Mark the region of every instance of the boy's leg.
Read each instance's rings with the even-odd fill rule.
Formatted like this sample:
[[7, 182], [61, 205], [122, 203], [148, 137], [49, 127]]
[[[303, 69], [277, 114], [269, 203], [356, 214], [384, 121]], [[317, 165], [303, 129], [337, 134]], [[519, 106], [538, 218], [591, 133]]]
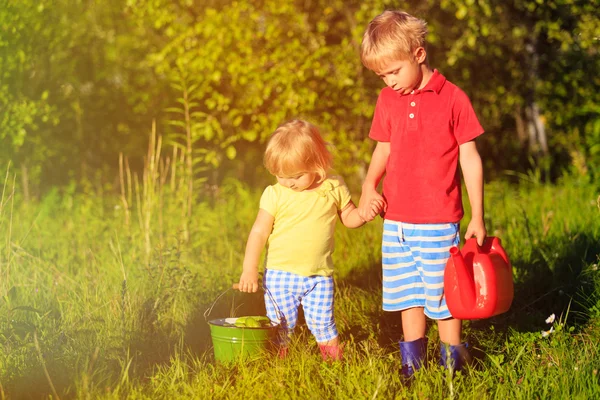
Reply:
[[446, 367], [458, 371], [468, 360], [468, 351], [465, 344], [461, 344], [461, 335], [462, 321], [452, 318], [446, 304], [443, 288], [443, 281], [445, 266], [450, 255], [448, 250], [453, 246], [457, 246], [460, 240], [458, 223], [449, 223], [447, 224], [435, 224], [415, 225], [405, 224], [406, 232], [406, 239], [414, 248], [413, 254], [418, 261], [417, 265], [423, 280], [426, 301], [424, 311], [425, 315], [438, 321], [439, 334], [442, 345], [440, 363]]
[[469, 365], [472, 361], [472, 357], [468, 349], [468, 343], [462, 343], [458, 345], [451, 345], [441, 342], [440, 357], [440, 365], [449, 370], [454, 374], [455, 372], [463, 370], [465, 366]]
[[451, 318], [447, 319], [437, 321], [438, 325], [440, 340], [444, 343], [455, 346], [461, 344], [462, 320]]
[[338, 333], [333, 314], [334, 304], [334, 286], [333, 277], [314, 276], [305, 278], [305, 293], [302, 299], [303, 308], [307, 325], [317, 342], [324, 360], [340, 360], [342, 357], [342, 350], [339, 342]]
[[426, 333], [426, 320], [423, 307], [416, 307], [401, 311], [402, 325], [404, 340], [408, 342], [416, 340], [424, 337]]
[[[460, 241], [459, 228], [459, 223], [447, 223], [445, 224], [434, 224], [414, 225], [414, 236], [409, 239], [414, 241], [414, 246], [419, 249], [417, 256], [419, 261], [418, 266], [423, 280], [426, 299], [424, 312], [427, 317], [437, 320], [450, 320], [452, 316], [448, 309], [444, 294], [444, 273], [447, 262], [450, 255], [449, 251], [451, 247], [458, 245]], [[458, 333], [460, 336], [460, 322], [449, 322], [446, 326], [451, 328], [449, 334], [458, 327]], [[441, 329], [444, 329], [444, 322], [442, 322]], [[445, 333], [439, 333], [444, 336], [445, 339]]]
[[422, 337], [413, 341], [408, 341], [400, 342], [399, 344], [402, 360], [402, 372], [405, 377], [409, 378], [413, 376], [414, 372], [422, 367], [426, 364], [427, 354], [427, 345], [428, 341], [427, 337]]
[[464, 366], [470, 363], [472, 358], [468, 350], [468, 343], [461, 343], [461, 339], [462, 321], [454, 318], [443, 320], [438, 320], [438, 325], [441, 343], [440, 356], [440, 364], [453, 372], [462, 370]]
[[403, 366], [402, 371], [405, 376], [409, 377], [425, 363], [426, 356], [427, 342], [425, 337], [426, 325], [424, 310], [426, 299], [424, 291], [424, 285], [418, 265], [418, 260], [410, 242], [406, 237], [404, 228], [406, 224], [401, 222], [385, 220], [384, 227], [382, 248], [383, 288], [383, 310], [388, 311], [401, 311], [404, 340], [399, 343]]
[[[423, 309], [426, 300], [423, 281], [417, 266], [417, 261], [414, 256], [412, 247], [405, 237], [404, 223], [396, 221], [385, 220], [382, 241], [382, 294], [383, 310], [392, 312], [407, 310], [410, 315], [412, 309], [417, 308]], [[406, 318], [403, 313], [403, 320]]]
[[[400, 223], [402, 255], [411, 254], [419, 280], [419, 298], [423, 307], [408, 309], [402, 312], [402, 318], [405, 342], [399, 343], [403, 354], [403, 371], [408, 377], [425, 362], [426, 350], [425, 332], [426, 328], [425, 316], [435, 319], [445, 319], [451, 317], [445, 302], [443, 288], [443, 279], [445, 266], [449, 255], [449, 249], [459, 243], [459, 225], [454, 223], [434, 224], [420, 224]], [[420, 355], [421, 359], [417, 359], [415, 354]], [[452, 323], [444, 326], [453, 327]], [[405, 257], [399, 261], [407, 261]], [[447, 333], [443, 332], [444, 339]]]
[[402, 361], [402, 371], [405, 377], [411, 377], [415, 371], [421, 368], [426, 362], [427, 349], [426, 326], [426, 321], [423, 307], [414, 307], [401, 312], [404, 341], [399, 342]]

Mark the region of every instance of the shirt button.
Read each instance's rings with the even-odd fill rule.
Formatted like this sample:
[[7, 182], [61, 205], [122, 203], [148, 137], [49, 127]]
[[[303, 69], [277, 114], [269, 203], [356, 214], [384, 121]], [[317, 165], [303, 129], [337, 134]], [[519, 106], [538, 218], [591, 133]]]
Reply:
[[409, 116], [409, 118], [412, 118], [410, 119], [414, 118], [414, 114], [412, 113], [410, 113]]
[[414, 107], [416, 104], [414, 101], [409, 104]]

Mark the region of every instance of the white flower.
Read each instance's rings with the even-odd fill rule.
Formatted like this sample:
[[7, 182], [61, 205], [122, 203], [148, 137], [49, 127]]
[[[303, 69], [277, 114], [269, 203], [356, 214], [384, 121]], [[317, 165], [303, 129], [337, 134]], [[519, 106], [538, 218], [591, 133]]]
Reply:
[[555, 315], [554, 313], [552, 314], [544, 321], [548, 324], [552, 324], [555, 320]]
[[544, 338], [549, 336], [554, 330], [554, 327], [551, 327], [550, 330], [546, 331], [542, 331], [541, 333]]

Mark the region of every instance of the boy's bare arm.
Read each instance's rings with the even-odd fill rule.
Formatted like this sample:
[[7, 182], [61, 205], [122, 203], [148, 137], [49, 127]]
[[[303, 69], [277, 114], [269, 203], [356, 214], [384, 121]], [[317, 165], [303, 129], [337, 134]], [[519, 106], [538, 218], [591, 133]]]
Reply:
[[473, 140], [459, 146], [459, 160], [467, 191], [472, 212], [472, 216], [466, 231], [465, 238], [468, 239], [475, 236], [479, 245], [482, 245], [487, 233], [484, 222], [483, 178], [483, 170], [481, 158], [478, 152], [475, 141]]
[[256, 292], [258, 289], [258, 267], [260, 256], [271, 233], [274, 222], [274, 217], [264, 210], [260, 208], [248, 238], [246, 246], [245, 255], [243, 263], [243, 271], [240, 277], [239, 284], [239, 290], [243, 292]]
[[370, 217], [373, 206], [383, 205], [383, 209], [387, 208], [385, 201], [381, 195], [377, 191], [377, 187], [385, 172], [390, 152], [390, 142], [378, 142], [374, 151], [365, 180], [362, 186], [362, 192], [358, 207], [360, 216], [367, 221], [373, 220]]

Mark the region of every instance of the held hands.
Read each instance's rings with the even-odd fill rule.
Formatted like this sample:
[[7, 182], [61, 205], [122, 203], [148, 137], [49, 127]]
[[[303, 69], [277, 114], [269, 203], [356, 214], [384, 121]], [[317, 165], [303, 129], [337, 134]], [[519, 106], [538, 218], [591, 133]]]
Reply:
[[364, 190], [361, 196], [359, 203], [358, 212], [359, 216], [366, 222], [372, 221], [376, 216], [387, 209], [387, 204], [382, 196], [374, 189]]
[[482, 246], [487, 233], [483, 219], [484, 218], [475, 218], [470, 221], [466, 231], [465, 238], [466, 240], [474, 236], [476, 238], [478, 246]]
[[244, 271], [241, 276], [238, 284], [238, 288], [241, 292], [252, 293], [257, 292], [258, 288], [258, 272], [248, 272]]

